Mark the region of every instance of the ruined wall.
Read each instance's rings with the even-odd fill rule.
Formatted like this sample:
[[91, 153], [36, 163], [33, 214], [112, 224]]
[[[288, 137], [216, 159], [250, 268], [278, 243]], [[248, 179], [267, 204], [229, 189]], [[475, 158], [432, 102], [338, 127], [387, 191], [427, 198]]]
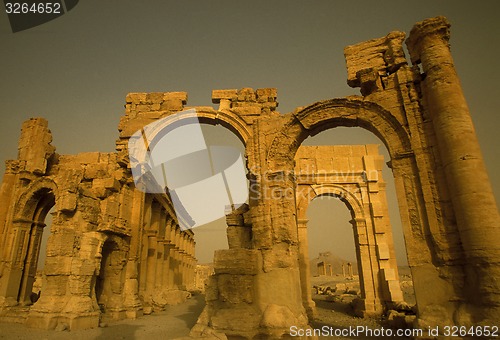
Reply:
[[[51, 143], [52, 139], [45, 120], [38, 118], [24, 122], [19, 145], [18, 160], [9, 161], [0, 192], [2, 207], [1, 215], [0, 302], [0, 315], [3, 319], [25, 322], [34, 327], [53, 328], [62, 323], [71, 329], [97, 327], [100, 319], [111, 318], [116, 319], [141, 315], [145, 305], [161, 308], [166, 304], [182, 301], [187, 295], [178, 291], [193, 288], [195, 263], [193, 233], [180, 231], [170, 203], [163, 197], [158, 198], [164, 214], [155, 218], [154, 227], [150, 227], [152, 217], [143, 215], [149, 204], [144, 195], [135, 189], [127, 164], [119, 161], [116, 153], [83, 153], [75, 155], [58, 155]], [[155, 296], [140, 294], [139, 281], [144, 280], [137, 268], [144, 268], [153, 256], [157, 267], [150, 271], [156, 276], [149, 281], [158, 288]], [[39, 256], [46, 256], [40, 298], [32, 306], [31, 295]], [[50, 236], [48, 240], [46, 254], [39, 253], [45, 218], [51, 207], [54, 211]], [[157, 244], [151, 244], [143, 234], [154, 235]], [[176, 277], [170, 285], [164, 284], [168, 275]], [[164, 265], [173, 258], [172, 272]]]

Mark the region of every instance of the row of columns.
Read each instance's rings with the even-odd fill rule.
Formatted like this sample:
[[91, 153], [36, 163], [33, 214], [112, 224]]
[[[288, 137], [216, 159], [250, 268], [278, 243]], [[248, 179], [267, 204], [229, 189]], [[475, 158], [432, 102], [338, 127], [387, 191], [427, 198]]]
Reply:
[[140, 293], [146, 302], [156, 293], [167, 290], [177, 289], [188, 290], [194, 287], [196, 263], [194, 233], [190, 230], [182, 231], [174, 219], [170, 216], [162, 205], [153, 199], [150, 203], [146, 201], [146, 211], [144, 220], [145, 224], [142, 237], [142, 249], [140, 255], [140, 283], [139, 287]]

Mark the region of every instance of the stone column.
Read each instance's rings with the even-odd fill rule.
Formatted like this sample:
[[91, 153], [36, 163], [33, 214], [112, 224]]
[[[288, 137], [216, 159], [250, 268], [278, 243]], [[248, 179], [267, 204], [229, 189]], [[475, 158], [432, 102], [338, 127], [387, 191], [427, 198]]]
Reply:
[[[137, 251], [139, 259], [139, 294], [143, 296], [146, 289], [147, 276], [147, 272], [148, 240], [147, 232], [151, 229], [152, 215], [152, 204], [151, 197], [146, 196], [143, 220], [143, 228], [142, 233], [137, 236], [141, 238], [140, 241], [140, 245], [137, 246], [138, 250]], [[133, 248], [133, 243], [131, 243], [131, 251]]]
[[176, 239], [176, 232], [177, 226], [174, 221], [174, 223], [171, 227], [171, 236], [170, 240], [171, 244], [170, 250], [169, 265], [170, 270], [169, 271], [169, 276], [168, 285], [171, 289], [175, 288], [175, 277], [177, 272], [176, 255], [176, 246], [177, 248]]
[[191, 244], [190, 242], [192, 260], [191, 279], [193, 286], [195, 286], [195, 274], [197, 263], [197, 261], [195, 251], [196, 248], [195, 247], [196, 241], [195, 243], [194, 239], [191, 239]]
[[164, 256], [164, 243], [166, 231], [166, 211], [161, 207], [159, 216], [158, 233], [156, 251], [156, 269], [155, 286], [156, 290], [161, 289], [163, 284], [162, 280], [163, 280]]
[[310, 319], [314, 318], [316, 311], [315, 307], [315, 303], [312, 299], [312, 292], [311, 294], [312, 286], [310, 276], [310, 263], [309, 259], [308, 248], [307, 227], [308, 219], [299, 219], [297, 222], [298, 229], [299, 251], [299, 257], [300, 275], [302, 295], [303, 304]]
[[[381, 315], [383, 312], [383, 306], [377, 290], [378, 284], [378, 280], [374, 274], [374, 266], [377, 266], [377, 262], [375, 246], [371, 244], [370, 236], [367, 230], [367, 221], [363, 218], [356, 218], [350, 221], [354, 229], [354, 236], [355, 240], [358, 265], [359, 276], [359, 280], [362, 296], [363, 305], [357, 306], [355, 313], [360, 316], [366, 316]], [[350, 269], [348, 265], [343, 266], [343, 276], [352, 276], [352, 266]]]
[[434, 128], [437, 144], [453, 206], [466, 260], [465, 272], [466, 282], [465, 292], [470, 304], [479, 307], [474, 311], [469, 311], [471, 318], [476, 320], [487, 319], [500, 322], [500, 243], [495, 241], [500, 238], [500, 218], [471, 117], [454, 65], [449, 46], [449, 24], [444, 17], [436, 17], [416, 24], [412, 30], [407, 42], [413, 64], [421, 63], [425, 77], [422, 82], [423, 98], [424, 107], [428, 113]]
[[185, 288], [187, 283], [187, 275], [188, 267], [187, 269], [188, 263], [188, 256], [186, 251], [187, 247], [187, 240], [188, 236], [187, 232], [182, 232], [181, 235], [181, 271], [182, 275], [181, 276], [182, 284], [183, 288]]
[[43, 229], [46, 225], [44, 223], [34, 222], [31, 228], [31, 232], [29, 238], [29, 245], [27, 249], [27, 253], [25, 262], [23, 272], [19, 294], [19, 303], [25, 305], [31, 305], [30, 294], [31, 296], [33, 284], [35, 280], [38, 259], [39, 257], [39, 251]]
[[144, 216], [145, 194], [138, 190], [134, 190], [133, 195], [133, 203], [131, 215], [131, 226], [132, 234], [130, 240], [129, 258], [126, 267], [126, 279], [124, 285], [124, 306], [126, 309], [127, 318], [135, 318], [142, 315], [142, 305], [139, 296], [139, 283], [138, 279], [139, 275], [138, 269], [140, 253], [140, 241], [142, 237], [142, 226], [144, 222]]
[[162, 290], [167, 290], [169, 287], [169, 282], [171, 274], [170, 261], [171, 254], [170, 253], [172, 245], [171, 242], [171, 234], [172, 224], [174, 223], [173, 219], [169, 218], [166, 223], [165, 234], [165, 239], [163, 244], [164, 252], [163, 260], [162, 283]]
[[181, 272], [180, 268], [181, 264], [180, 243], [180, 229], [176, 225], [174, 236], [175, 234], [175, 239], [174, 266], [174, 287], [179, 288], [182, 283], [181, 276]]
[[6, 260], [0, 280], [0, 304], [8, 306], [17, 304], [18, 295], [23, 273], [23, 254], [27, 253], [28, 242], [30, 235], [30, 229], [33, 221], [29, 220], [16, 220], [13, 224], [9, 242], [11, 245], [9, 248], [8, 258]]
[[160, 223], [160, 216], [161, 212], [159, 204], [152, 204], [152, 214], [151, 229], [148, 233], [147, 244], [147, 256], [146, 291], [146, 295], [152, 295], [155, 289], [156, 283], [156, 279], [157, 245], [158, 247], [157, 240]]

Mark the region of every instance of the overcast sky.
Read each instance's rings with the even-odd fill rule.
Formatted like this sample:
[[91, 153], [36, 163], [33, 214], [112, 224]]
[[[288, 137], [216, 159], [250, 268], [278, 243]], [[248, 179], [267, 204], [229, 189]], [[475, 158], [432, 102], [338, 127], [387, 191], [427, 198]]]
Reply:
[[[54, 137], [53, 143], [59, 153], [76, 153], [86, 151], [113, 151], [118, 134], [117, 128], [127, 92], [188, 91], [188, 105], [211, 105], [211, 89], [276, 87], [278, 91], [279, 111], [285, 113], [320, 100], [360, 93], [347, 87], [343, 48], [347, 45], [383, 36], [393, 30], [409, 31], [415, 22], [437, 15], [446, 15], [452, 24], [451, 46], [456, 65], [473, 118], [497, 199], [500, 195], [499, 131], [500, 126], [499, 59], [500, 39], [499, 0], [461, 1], [455, 0], [402, 2], [398, 1], [238, 1], [82, 0], [72, 11], [53, 21], [32, 29], [12, 34], [6, 14], [0, 14], [0, 82], [1, 122], [0, 127], [1, 161], [16, 158], [20, 126], [25, 119], [39, 116], [47, 118]], [[355, 133], [340, 135], [347, 145], [364, 139]], [[199, 235], [211, 235], [211, 239], [224, 238], [222, 233], [199, 232]], [[315, 251], [333, 250], [322, 244], [314, 247]], [[210, 254], [198, 254], [202, 262], [210, 261]], [[197, 243], [216, 244], [198, 236]]]

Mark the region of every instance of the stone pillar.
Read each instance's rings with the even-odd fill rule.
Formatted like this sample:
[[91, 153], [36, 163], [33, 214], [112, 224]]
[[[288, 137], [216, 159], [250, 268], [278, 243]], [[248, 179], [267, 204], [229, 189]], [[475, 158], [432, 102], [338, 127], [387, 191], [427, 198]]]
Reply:
[[159, 204], [153, 204], [152, 206], [151, 229], [148, 233], [147, 244], [147, 256], [146, 291], [146, 295], [151, 296], [154, 292], [156, 284], [156, 278], [157, 246], [158, 246], [157, 242], [158, 232], [160, 227], [160, 223], [161, 209]]
[[195, 288], [195, 272], [197, 264], [197, 261], [195, 255], [195, 242], [193, 238], [191, 238], [190, 241], [190, 250], [191, 262], [190, 277], [190, 281], [193, 288]]
[[166, 230], [166, 212], [162, 207], [160, 210], [159, 216], [158, 233], [156, 249], [156, 265], [155, 288], [156, 291], [160, 290], [163, 284], [162, 280], [163, 280], [164, 256], [164, 245]]
[[46, 225], [44, 223], [40, 223], [34, 222], [31, 228], [31, 232], [29, 236], [29, 245], [27, 251], [28, 251], [24, 265], [23, 272], [19, 294], [19, 303], [25, 305], [31, 305], [30, 296], [32, 292], [33, 283], [34, 283], [36, 274], [38, 258], [39, 258], [39, 251], [43, 229]]
[[476, 310], [468, 311], [472, 322], [483, 320], [500, 321], [500, 243], [493, 241], [500, 238], [500, 218], [471, 117], [454, 65], [449, 46], [449, 24], [444, 17], [436, 17], [416, 24], [412, 30], [407, 42], [413, 64], [421, 64], [425, 76], [422, 81], [423, 103], [434, 128], [437, 144], [456, 218], [457, 225], [466, 259], [465, 273], [466, 281], [465, 291], [469, 304], [477, 306]]
[[169, 218], [166, 223], [165, 234], [165, 238], [163, 244], [163, 249], [164, 254], [163, 259], [162, 284], [162, 290], [166, 290], [170, 288], [169, 286], [169, 282], [171, 274], [170, 261], [171, 253], [170, 255], [172, 245], [171, 242], [171, 234], [172, 224], [174, 223], [173, 219]]
[[[353, 225], [355, 242], [358, 246], [356, 247], [359, 275], [359, 280], [362, 296], [361, 295], [362, 302], [354, 312], [359, 316], [368, 316], [381, 315], [383, 312], [383, 305], [378, 292], [378, 279], [374, 274], [374, 269], [378, 269], [377, 259], [375, 250], [375, 246], [371, 244], [373, 241], [367, 230], [367, 221], [363, 218], [355, 218], [349, 222]], [[352, 276], [352, 267], [343, 265], [343, 273], [344, 277], [348, 276]]]
[[139, 298], [139, 284], [138, 277], [139, 275], [138, 268], [140, 253], [140, 244], [142, 228], [141, 227], [144, 222], [144, 216], [145, 194], [138, 190], [134, 190], [133, 197], [133, 203], [131, 215], [131, 226], [132, 234], [130, 241], [129, 257], [126, 266], [126, 278], [124, 286], [124, 306], [126, 309], [127, 318], [137, 318], [138, 316], [142, 316], [142, 304]]
[[146, 245], [145, 243], [147, 257], [146, 258], [146, 269], [145, 292], [148, 297], [154, 292], [155, 280], [155, 273], [156, 269], [155, 264], [156, 247], [157, 243], [156, 238], [156, 232], [152, 230], [146, 231]]
[[186, 273], [186, 254], [185, 250], [186, 238], [186, 233], [183, 231], [180, 232], [179, 241], [179, 251], [180, 265], [179, 263], [180, 269], [180, 285], [181, 289], [185, 289]]
[[171, 228], [171, 236], [170, 240], [171, 244], [170, 250], [169, 265], [170, 270], [169, 271], [169, 276], [168, 287], [173, 289], [175, 286], [177, 271], [176, 255], [177, 251], [176, 235], [177, 225], [174, 223]]
[[245, 204], [240, 207], [236, 209], [229, 209], [226, 206], [226, 211], [230, 211], [226, 216], [227, 229], [227, 233], [228, 243], [229, 249], [240, 248], [251, 248], [251, 228], [245, 226], [244, 221], [244, 214], [249, 210], [249, 206]]
[[182, 281], [181, 276], [182, 278], [181, 270], [180, 266], [181, 266], [180, 242], [180, 227], [179, 229], [176, 225], [175, 232], [175, 242], [174, 263], [174, 285], [176, 288], [180, 288]]
[[15, 220], [12, 226], [12, 231], [9, 240], [10, 245], [8, 256], [4, 265], [2, 276], [0, 278], [0, 303], [5, 306], [16, 305], [19, 293], [19, 290], [23, 274], [23, 268], [24, 264], [22, 255], [27, 252], [28, 243], [30, 235], [30, 229], [33, 221], [29, 220]]
[[300, 275], [302, 295], [303, 304], [310, 319], [314, 318], [315, 313], [316, 311], [315, 307], [315, 303], [312, 299], [312, 292], [311, 294], [312, 286], [310, 276], [310, 264], [308, 250], [307, 225], [308, 221], [307, 219], [299, 219], [297, 222], [298, 229], [299, 251], [299, 257]]

